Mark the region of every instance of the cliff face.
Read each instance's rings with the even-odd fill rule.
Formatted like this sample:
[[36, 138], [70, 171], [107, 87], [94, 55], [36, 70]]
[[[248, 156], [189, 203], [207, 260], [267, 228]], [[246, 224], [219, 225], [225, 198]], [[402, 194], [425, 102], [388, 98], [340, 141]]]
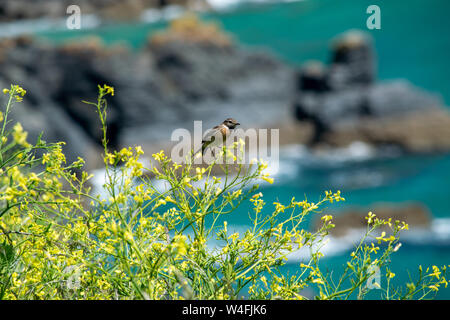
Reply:
[[191, 129], [194, 120], [202, 120], [205, 129], [231, 116], [238, 118], [247, 127], [258, 126], [278, 120], [282, 122], [290, 118], [290, 105], [293, 95], [293, 71], [268, 53], [238, 49], [232, 42], [217, 42], [217, 34], [213, 32], [210, 36], [203, 36], [189, 40], [178, 39], [172, 35], [159, 35], [158, 41], [151, 40], [144, 49], [136, 53], [120, 47], [106, 48], [95, 40], [58, 47], [49, 46], [29, 38], [5, 40], [0, 45], [0, 88], [9, 87], [9, 83], [17, 83], [26, 88], [28, 93], [23, 104], [15, 106], [13, 118], [21, 122], [30, 132], [30, 139], [35, 138], [41, 131], [45, 131], [45, 138], [50, 141], [66, 140], [69, 161], [79, 156], [95, 155], [100, 142], [99, 122], [94, 108], [81, 100], [96, 101], [97, 84], [107, 84], [115, 87], [115, 96], [109, 99], [108, 126], [110, 143], [114, 147], [138, 144], [147, 149], [160, 142], [170, 143], [171, 132], [178, 127]]
[[297, 74], [297, 97], [294, 104], [295, 113], [298, 120], [311, 123], [315, 126], [315, 134], [310, 142], [312, 145], [323, 144], [334, 146], [343, 146], [357, 140], [376, 145], [395, 145], [408, 152], [440, 152], [450, 150], [450, 113], [444, 108], [440, 98], [414, 86], [405, 80], [396, 80], [385, 82], [376, 82], [376, 61], [371, 39], [361, 33], [352, 31], [340, 36], [334, 43], [329, 67], [317, 62], [308, 62]]

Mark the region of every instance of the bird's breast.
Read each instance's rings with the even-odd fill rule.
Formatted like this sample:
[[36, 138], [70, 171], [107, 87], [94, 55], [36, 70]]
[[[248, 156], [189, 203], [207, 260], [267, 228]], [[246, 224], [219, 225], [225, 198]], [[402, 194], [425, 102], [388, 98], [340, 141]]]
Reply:
[[225, 138], [229, 135], [230, 131], [228, 127], [224, 126], [221, 126], [220, 130], [223, 137]]

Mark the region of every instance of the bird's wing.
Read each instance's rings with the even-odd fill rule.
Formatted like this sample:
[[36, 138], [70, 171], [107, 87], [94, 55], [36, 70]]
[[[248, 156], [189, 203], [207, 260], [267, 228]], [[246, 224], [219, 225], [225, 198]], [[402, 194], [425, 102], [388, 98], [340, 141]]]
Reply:
[[212, 147], [220, 144], [223, 143], [224, 131], [225, 133], [223, 126], [219, 125], [214, 127], [206, 132], [202, 140], [202, 153], [204, 152], [206, 148], [210, 146]]
[[202, 139], [202, 143], [211, 143], [215, 140], [215, 136], [220, 133], [220, 126], [216, 126], [211, 129], [208, 130], [205, 134]]

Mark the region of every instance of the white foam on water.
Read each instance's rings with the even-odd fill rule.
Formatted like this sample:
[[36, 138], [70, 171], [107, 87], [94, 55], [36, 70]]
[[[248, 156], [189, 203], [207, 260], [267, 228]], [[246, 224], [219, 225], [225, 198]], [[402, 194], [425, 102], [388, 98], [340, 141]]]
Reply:
[[280, 148], [280, 158], [285, 159], [300, 161], [305, 164], [326, 165], [331, 165], [340, 164], [348, 162], [360, 162], [370, 160], [377, 157], [382, 156], [381, 152], [374, 147], [361, 141], [356, 141], [345, 147], [335, 148], [330, 148], [314, 151], [301, 144], [294, 144], [282, 146]]
[[162, 21], [169, 21], [177, 18], [183, 14], [187, 10], [181, 6], [175, 5], [170, 5], [166, 7], [161, 9], [152, 8], [144, 10], [140, 17], [140, 21], [147, 23], [154, 23]]
[[402, 234], [401, 237], [404, 240], [410, 243], [417, 245], [450, 245], [450, 218], [436, 218], [432, 220], [429, 228], [412, 228], [408, 231]]
[[431, 225], [431, 229], [436, 239], [443, 241], [449, 241], [450, 243], [450, 218], [438, 218], [433, 220]]
[[284, 3], [306, 1], [304, 0], [207, 0], [207, 2], [213, 9], [218, 10], [224, 10], [233, 8], [243, 4], [250, 3], [255, 3], [255, 4], [259, 3], [263, 4], [264, 3]]
[[319, 240], [310, 247], [303, 247], [299, 250], [292, 253], [288, 255], [289, 262], [295, 262], [308, 261], [311, 257], [312, 252], [320, 252], [326, 257], [328, 257], [342, 254], [350, 250], [358, 245], [364, 235], [364, 229], [351, 229], [345, 236], [339, 237], [334, 237], [330, 235], [326, 236], [322, 239]]
[[242, 3], [244, 2], [241, 0], [207, 0], [207, 3], [213, 8], [217, 10], [221, 10], [230, 8]]

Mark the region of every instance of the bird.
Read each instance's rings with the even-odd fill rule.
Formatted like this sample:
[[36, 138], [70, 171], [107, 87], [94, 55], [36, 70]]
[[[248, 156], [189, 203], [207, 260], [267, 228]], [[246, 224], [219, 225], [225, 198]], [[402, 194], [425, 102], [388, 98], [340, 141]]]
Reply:
[[[241, 124], [232, 118], [227, 118], [220, 124], [207, 131], [202, 140], [202, 155], [204, 155], [205, 151], [208, 147], [214, 147], [219, 146], [226, 143], [226, 139], [230, 136], [232, 130], [236, 128], [236, 127]], [[217, 137], [222, 137], [220, 138]]]

